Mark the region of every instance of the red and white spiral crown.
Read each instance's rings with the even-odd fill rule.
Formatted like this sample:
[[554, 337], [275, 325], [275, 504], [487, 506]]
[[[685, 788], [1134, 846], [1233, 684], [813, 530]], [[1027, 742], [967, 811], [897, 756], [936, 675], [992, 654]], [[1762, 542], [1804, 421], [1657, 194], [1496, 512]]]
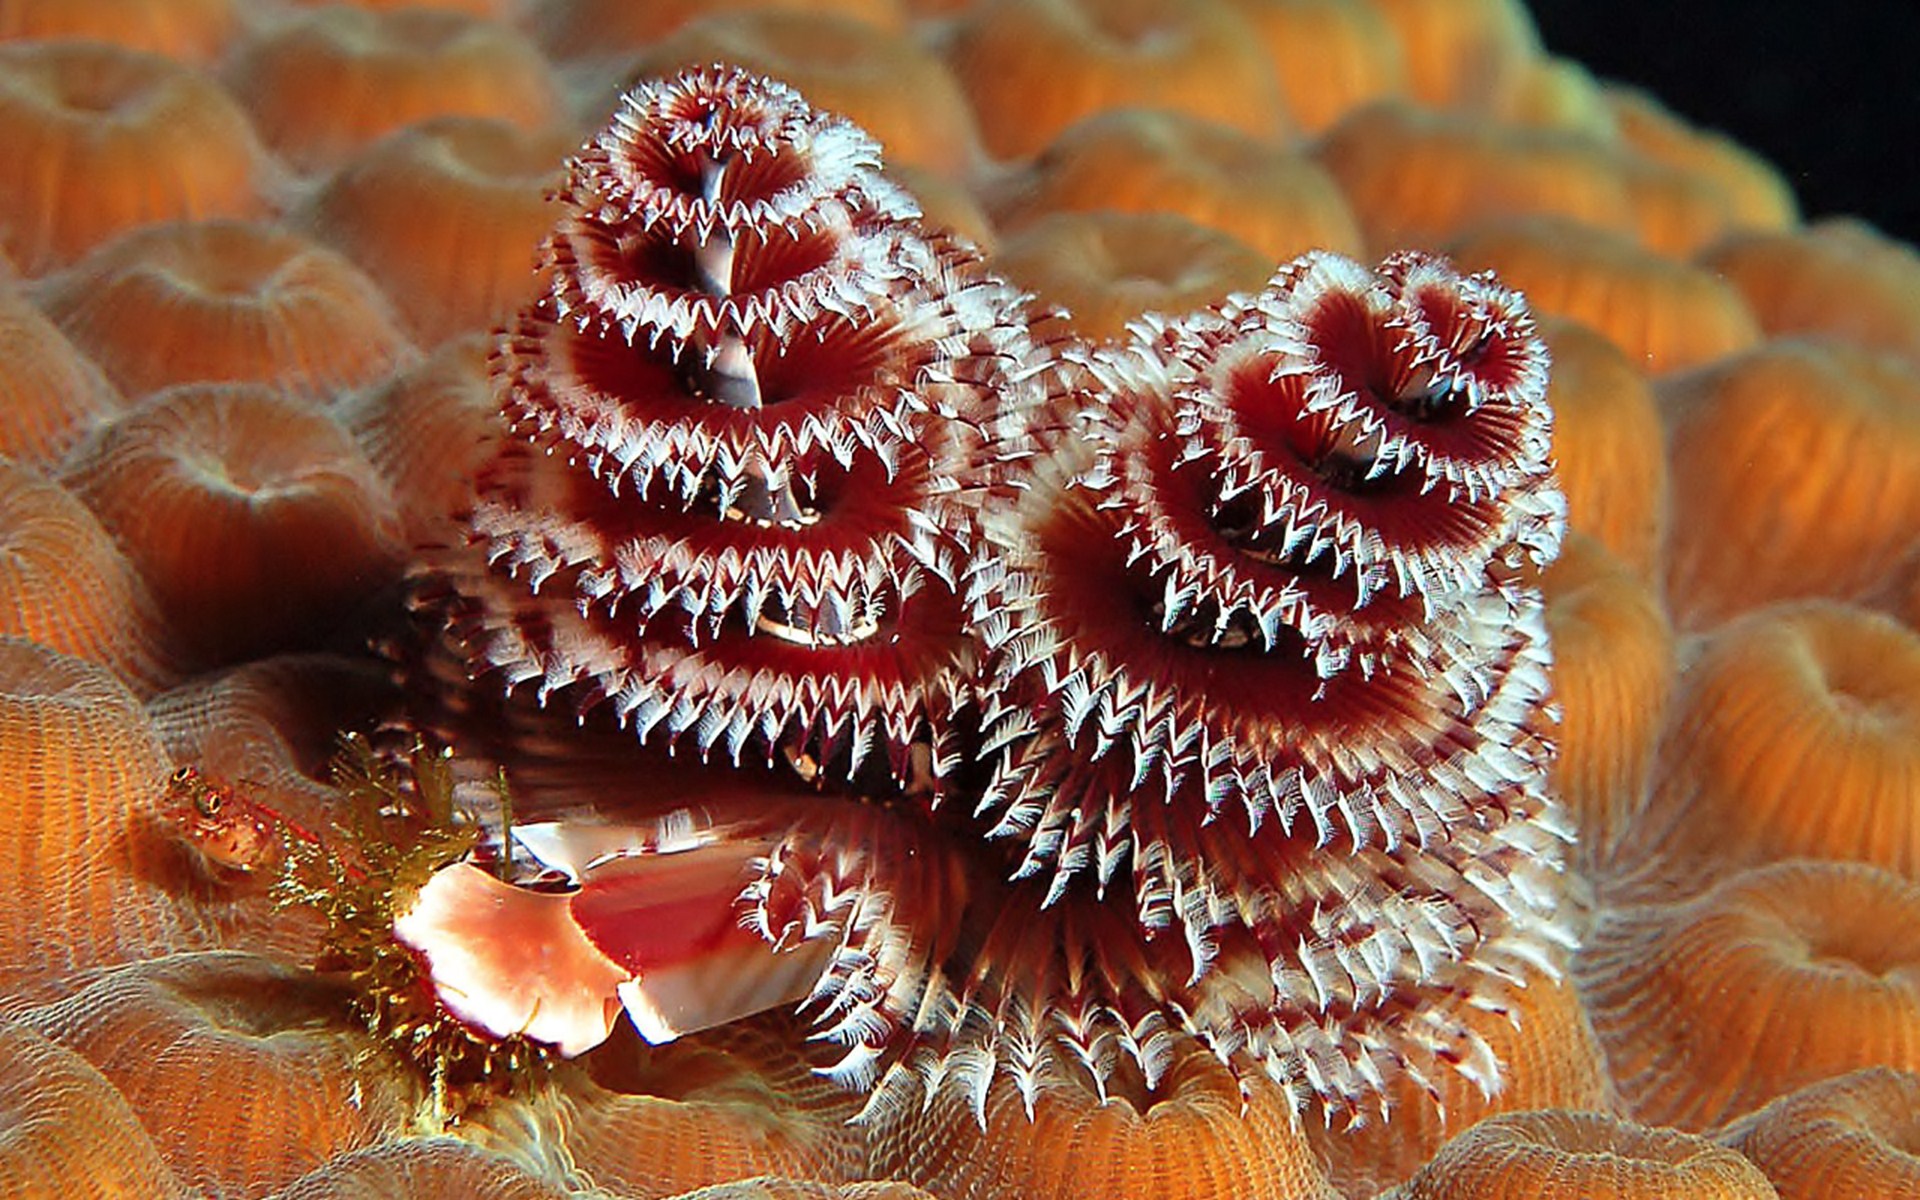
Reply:
[[922, 227], [913, 201], [878, 174], [878, 146], [848, 121], [811, 109], [791, 88], [737, 69], [716, 67], [641, 86], [625, 96], [610, 126], [569, 163], [560, 218], [544, 249], [545, 294], [521, 312], [501, 340], [494, 369], [510, 431], [483, 470], [469, 526], [487, 561], [454, 555], [438, 567], [461, 602], [451, 605], [471, 668], [612, 711], [642, 736], [740, 757], [749, 747], [854, 773], [879, 748], [901, 780], [937, 775], [946, 721], [965, 697], [973, 660], [957, 580], [973, 544], [966, 494], [991, 474], [989, 426], [1005, 417], [1013, 372], [1031, 353], [1016, 291], [987, 273], [972, 248]]
[[[1292, 1087], [1342, 1108], [1363, 1104], [1377, 1072], [1424, 1068], [1458, 1053], [1432, 1015], [1480, 979], [1510, 974], [1560, 934], [1550, 910], [1562, 831], [1546, 795], [1549, 657], [1541, 599], [1525, 572], [1556, 554], [1565, 506], [1551, 475], [1545, 353], [1518, 295], [1420, 254], [1397, 255], [1376, 271], [1319, 253], [1283, 268], [1264, 290], [1180, 320], [1140, 322], [1129, 345], [1075, 354], [1062, 367], [1078, 409], [1029, 487], [1002, 492], [984, 521], [991, 568], [974, 572], [971, 603], [991, 650], [985, 744], [1004, 748], [978, 808], [1045, 910], [1105, 905], [1119, 880], [1153, 977], [1185, 979], [1171, 1012], [1224, 1055], [1249, 1057]], [[1129, 1014], [1124, 971], [1095, 1023], [1122, 1046]]]
[[1549, 751], [1534, 719], [1546, 696], [1548, 662], [1539, 594], [1518, 582], [1521, 568], [1556, 554], [1565, 508], [1550, 471], [1545, 352], [1517, 295], [1417, 254], [1390, 258], [1378, 274], [1324, 253], [1285, 267], [1263, 291], [1178, 322], [1141, 324], [1131, 346], [1083, 355], [1072, 371], [1083, 405], [1046, 476], [990, 513], [989, 539], [1001, 566], [980, 578], [973, 601], [993, 651], [992, 740], [1013, 746], [981, 807], [1029, 842], [1025, 869], [1053, 871], [1057, 891], [1088, 866], [1104, 887], [1122, 862], [1175, 832], [1170, 812], [1190, 808], [1203, 820], [1232, 817], [1257, 833], [1266, 821], [1356, 846], [1423, 843], [1473, 816], [1471, 806], [1508, 790], [1539, 792]]

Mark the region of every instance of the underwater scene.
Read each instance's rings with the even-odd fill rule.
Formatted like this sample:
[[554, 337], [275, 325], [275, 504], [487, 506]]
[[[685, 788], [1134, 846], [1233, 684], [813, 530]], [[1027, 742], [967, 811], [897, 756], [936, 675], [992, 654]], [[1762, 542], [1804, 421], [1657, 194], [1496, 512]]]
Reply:
[[0, 1198], [640, 1200], [1822, 1200], [1920, 1198], [1920, 254], [1864, 217], [1828, 216], [1786, 171], [1683, 105], [1562, 55], [1521, 0], [270, 0], [0, 0]]

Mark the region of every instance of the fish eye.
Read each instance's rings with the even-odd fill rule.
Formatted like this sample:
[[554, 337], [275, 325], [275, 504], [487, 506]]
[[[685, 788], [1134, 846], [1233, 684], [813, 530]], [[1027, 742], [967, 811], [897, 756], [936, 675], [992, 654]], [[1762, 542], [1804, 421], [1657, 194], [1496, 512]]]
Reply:
[[223, 798], [217, 790], [207, 788], [196, 797], [196, 807], [201, 815], [210, 817], [218, 814], [222, 808]]

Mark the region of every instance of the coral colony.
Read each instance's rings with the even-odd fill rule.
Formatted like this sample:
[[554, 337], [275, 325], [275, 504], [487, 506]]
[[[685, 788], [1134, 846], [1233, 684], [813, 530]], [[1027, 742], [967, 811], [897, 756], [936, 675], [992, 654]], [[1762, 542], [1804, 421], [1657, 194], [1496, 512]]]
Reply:
[[1525, 971], [1550, 970], [1561, 827], [1544, 789], [1551, 749], [1543, 611], [1533, 574], [1556, 554], [1565, 508], [1550, 473], [1545, 354], [1518, 295], [1421, 254], [1395, 255], [1375, 270], [1323, 253], [1283, 266], [1263, 290], [1185, 317], [1138, 321], [1124, 343], [1087, 346], [1056, 332], [963, 241], [923, 226], [912, 202], [881, 175], [876, 143], [774, 81], [715, 67], [639, 87], [570, 165], [534, 300], [504, 334], [493, 366], [506, 426], [479, 478], [464, 543], [432, 554], [417, 593], [432, 643], [402, 664], [434, 732], [513, 777], [517, 824], [449, 784], [356, 770], [369, 815], [337, 851], [300, 838], [288, 895], [327, 912], [384, 1028], [439, 1066], [490, 1043], [574, 1056], [604, 1040], [622, 1009], [655, 1042], [781, 1004], [812, 1016], [831, 1075], [877, 1099], [957, 1088], [979, 1111], [999, 1078], [1032, 1099], [1049, 1080], [1081, 1072], [1104, 1094], [1150, 1094], [1185, 1040], [1343, 1120], [1372, 1116], [1390, 1084], [1453, 1070], [1491, 1088], [1500, 1067], [1460, 1014], [1504, 1005]]

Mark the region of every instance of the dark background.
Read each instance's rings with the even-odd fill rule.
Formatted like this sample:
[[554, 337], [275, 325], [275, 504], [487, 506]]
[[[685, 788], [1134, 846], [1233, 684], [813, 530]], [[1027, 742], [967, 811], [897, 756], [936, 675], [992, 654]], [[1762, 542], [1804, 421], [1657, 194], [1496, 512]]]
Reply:
[[1597, 75], [1644, 86], [1673, 110], [1696, 124], [1718, 129], [1759, 152], [1785, 173], [1807, 217], [1855, 213], [1906, 240], [1920, 242], [1920, 46], [1920, 3], [1915, 0], [1845, 0], [1792, 4], [1766, 0], [1528, 0], [1548, 50], [1581, 62]]

